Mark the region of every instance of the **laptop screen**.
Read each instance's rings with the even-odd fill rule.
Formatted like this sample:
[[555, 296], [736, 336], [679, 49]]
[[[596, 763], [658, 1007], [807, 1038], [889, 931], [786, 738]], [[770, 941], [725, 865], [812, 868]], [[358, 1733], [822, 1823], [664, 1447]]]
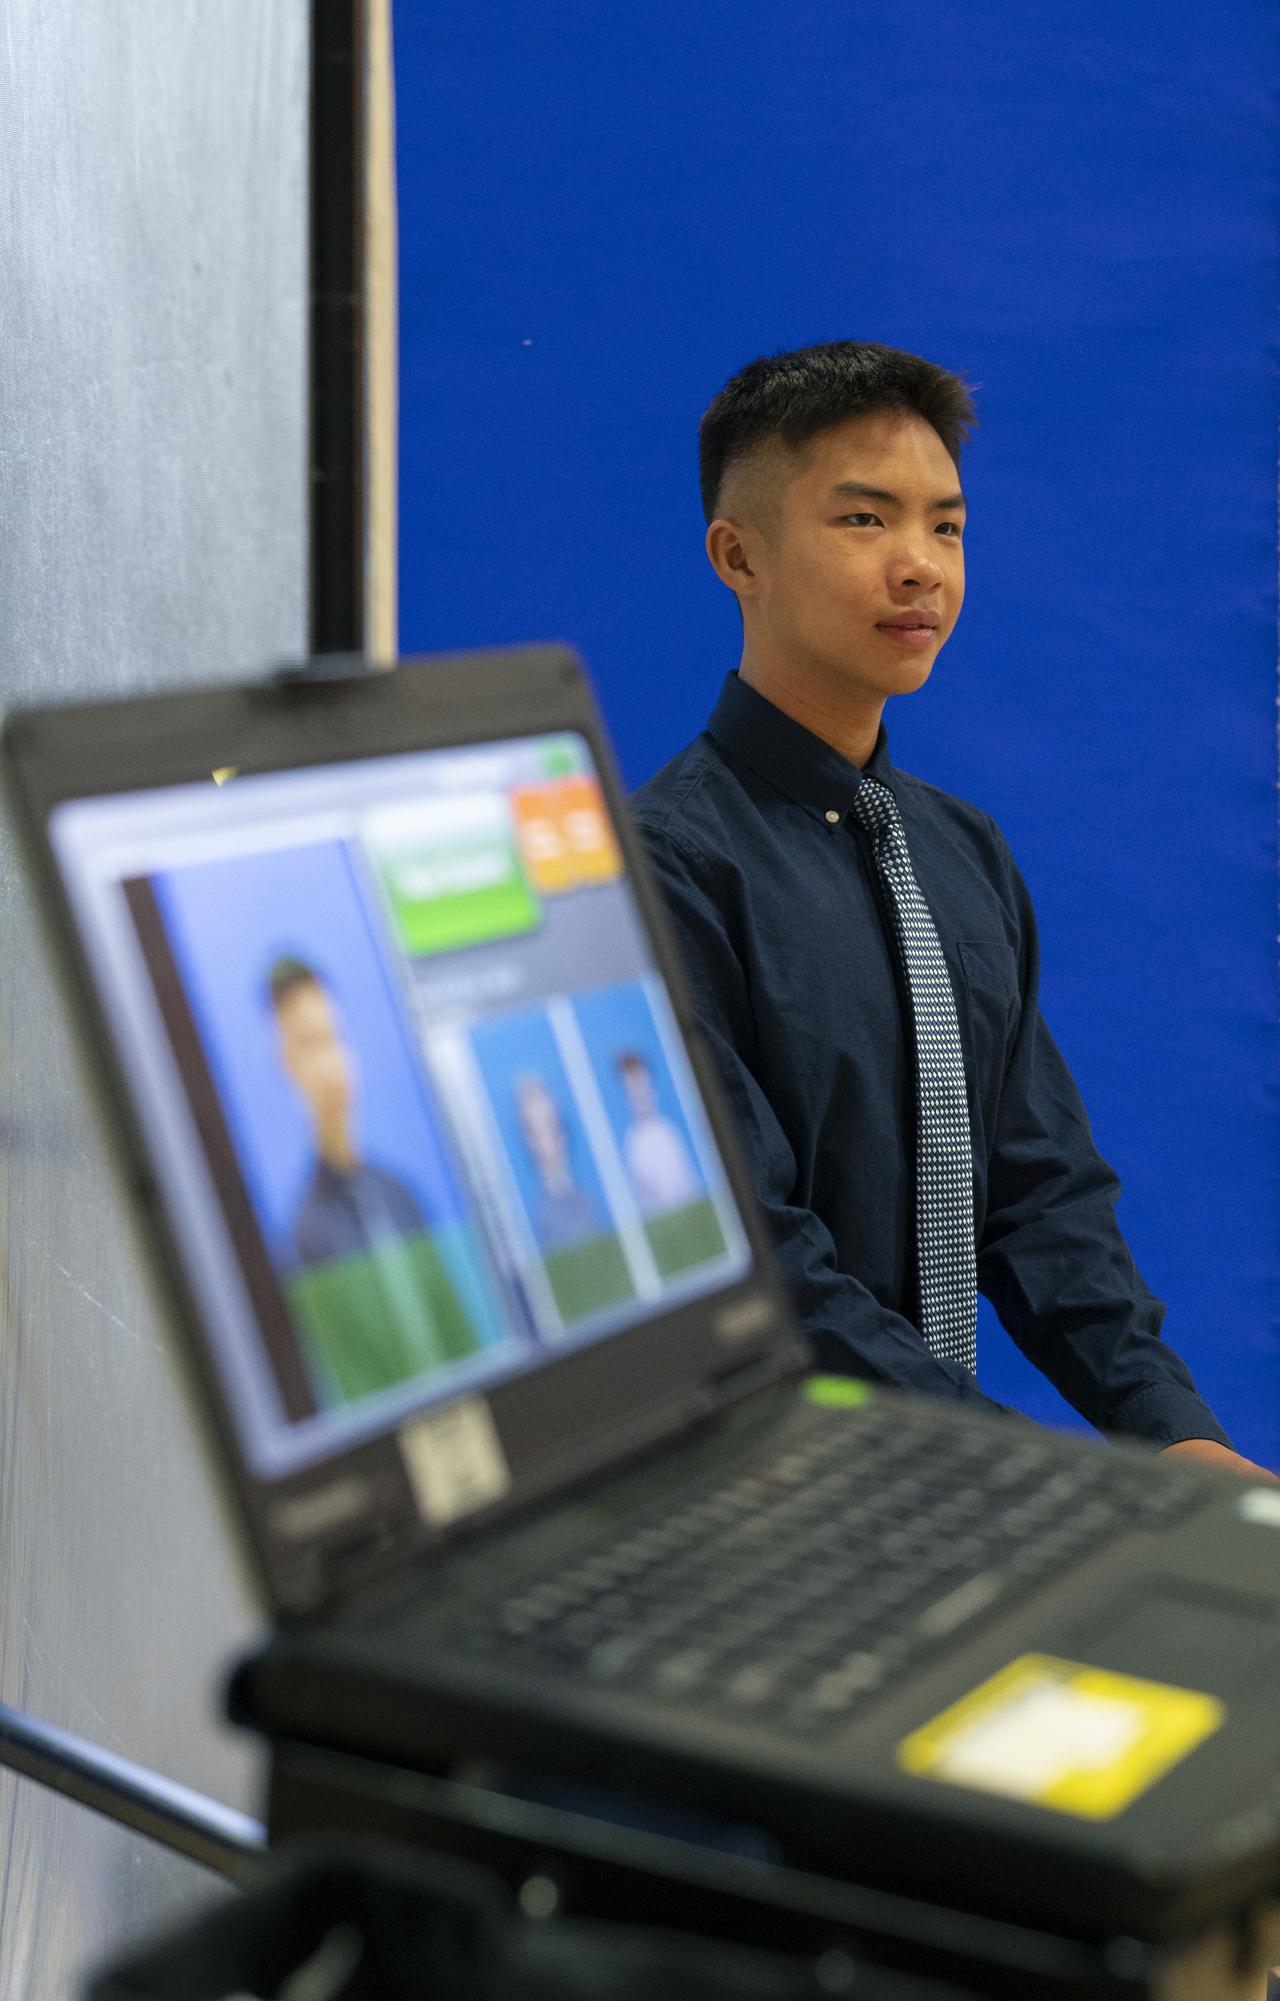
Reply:
[[315, 766], [63, 803], [49, 827], [245, 1461], [268, 1481], [314, 1465], [434, 1404], [491, 1388], [745, 1274], [749, 1245], [627, 877], [586, 738], [571, 732]]

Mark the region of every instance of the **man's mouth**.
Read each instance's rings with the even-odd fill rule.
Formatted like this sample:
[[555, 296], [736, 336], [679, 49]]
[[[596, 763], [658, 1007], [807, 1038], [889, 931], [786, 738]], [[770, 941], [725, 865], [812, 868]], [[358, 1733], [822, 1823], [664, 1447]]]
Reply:
[[906, 615], [902, 618], [878, 622], [877, 629], [898, 644], [917, 649], [926, 647], [934, 642], [939, 621], [937, 614]]

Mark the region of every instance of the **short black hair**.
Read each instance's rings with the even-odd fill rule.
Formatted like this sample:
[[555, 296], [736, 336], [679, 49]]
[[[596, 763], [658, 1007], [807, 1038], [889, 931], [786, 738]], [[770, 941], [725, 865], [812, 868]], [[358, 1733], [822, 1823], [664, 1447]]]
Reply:
[[266, 982], [266, 997], [270, 1006], [276, 1009], [297, 989], [304, 985], [314, 985], [326, 990], [328, 983], [314, 965], [294, 954], [286, 954], [277, 958], [270, 967]]
[[700, 477], [703, 508], [708, 523], [716, 517], [725, 474], [732, 465], [771, 437], [794, 450], [812, 437], [852, 417], [884, 410], [913, 411], [934, 428], [958, 468], [962, 445], [977, 422], [971, 391], [962, 378], [920, 357], [872, 342], [838, 341], [760, 357], [739, 370], [707, 408], [700, 425]]

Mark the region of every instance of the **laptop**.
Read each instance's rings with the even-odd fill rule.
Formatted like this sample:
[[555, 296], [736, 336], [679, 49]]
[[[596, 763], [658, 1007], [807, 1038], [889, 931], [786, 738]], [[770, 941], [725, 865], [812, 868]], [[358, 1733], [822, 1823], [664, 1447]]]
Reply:
[[1177, 1936], [1280, 1889], [1280, 1490], [807, 1371], [806, 1364], [581, 666], [561, 647], [432, 658], [366, 674], [335, 661], [264, 683], [9, 714], [0, 764], [105, 1107], [273, 1636], [234, 1681], [233, 1710], [267, 1733], [431, 1771], [484, 1761], [762, 1827], [806, 1867], [1080, 1935]]

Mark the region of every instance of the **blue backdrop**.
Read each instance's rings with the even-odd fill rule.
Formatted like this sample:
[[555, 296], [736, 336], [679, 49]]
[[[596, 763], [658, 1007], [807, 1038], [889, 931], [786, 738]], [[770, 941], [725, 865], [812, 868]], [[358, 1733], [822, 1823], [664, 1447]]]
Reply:
[[[925, 353], [977, 382], [982, 427], [966, 459], [970, 597], [927, 690], [889, 712], [894, 758], [997, 814], [1030, 881], [1044, 927], [1044, 1004], [1127, 1190], [1120, 1214], [1148, 1280], [1171, 1304], [1167, 1328], [1244, 1450], [1280, 1462], [1275, 851], [1277, 118], [1280, 26], [1273, 0], [1055, 7], [963, 0], [923, 17], [900, 0], [721, 0], [624, 10], [573, 0], [542, 10], [482, 0], [466, 11], [401, 6], [396, 22], [402, 252], [402, 645], [406, 651], [564, 635], [591, 663], [628, 779], [636, 784], [700, 727], [738, 644], [736, 613], [704, 563], [695, 474], [696, 421], [727, 374], [756, 353], [832, 337], [874, 338]], [[997, 1331], [986, 1333], [982, 1373], [993, 1392], [1045, 1417], [1062, 1409]]]

